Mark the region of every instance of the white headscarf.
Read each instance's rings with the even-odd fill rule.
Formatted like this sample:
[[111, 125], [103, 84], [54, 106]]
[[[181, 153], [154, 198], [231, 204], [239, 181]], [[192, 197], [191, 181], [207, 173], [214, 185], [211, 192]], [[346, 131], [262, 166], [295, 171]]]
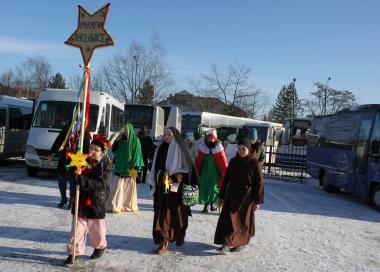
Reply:
[[[168, 153], [166, 159], [165, 166], [167, 173], [168, 171], [169, 176], [178, 173], [189, 173], [189, 169], [186, 165], [185, 157], [182, 150], [176, 141], [174, 136], [169, 144]], [[152, 165], [150, 172], [149, 177], [147, 177], [147, 182], [152, 186], [151, 191], [152, 195], [155, 192], [156, 180], [158, 177], [155, 176], [155, 169], [157, 154], [160, 147], [163, 142], [162, 141], [156, 149], [153, 160]]]

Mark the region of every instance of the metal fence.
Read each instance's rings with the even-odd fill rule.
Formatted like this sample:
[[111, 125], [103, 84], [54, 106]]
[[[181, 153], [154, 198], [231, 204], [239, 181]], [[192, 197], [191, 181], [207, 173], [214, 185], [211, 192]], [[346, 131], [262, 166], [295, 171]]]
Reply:
[[306, 161], [307, 157], [306, 150], [306, 146], [281, 146], [277, 148], [272, 146], [266, 146], [266, 152], [264, 168], [264, 173], [265, 177], [273, 179], [278, 179], [283, 180], [289, 182], [297, 182], [301, 183], [305, 182], [308, 175], [306, 171]]

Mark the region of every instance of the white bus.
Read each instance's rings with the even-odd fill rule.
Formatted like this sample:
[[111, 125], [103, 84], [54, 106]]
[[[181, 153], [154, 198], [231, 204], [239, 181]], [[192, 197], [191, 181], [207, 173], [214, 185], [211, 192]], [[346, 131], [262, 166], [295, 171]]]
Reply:
[[0, 159], [6, 159], [4, 158], [24, 156], [27, 138], [30, 128], [32, 118], [33, 102], [30, 100], [13, 97], [4, 95], [0, 95]]
[[169, 127], [173, 127], [177, 128], [181, 133], [182, 119], [182, 112], [179, 107], [170, 105], [162, 105], [159, 107], [163, 108], [165, 115], [164, 124], [165, 128]]
[[277, 150], [277, 154], [276, 161], [279, 165], [306, 165], [307, 146], [308, 140], [307, 135], [310, 130], [311, 126], [312, 118], [288, 118], [284, 120], [282, 132], [280, 136], [280, 141], [279, 146]]
[[[41, 92], [36, 102], [36, 109], [33, 120], [26, 147], [25, 159], [29, 176], [36, 176], [39, 169], [56, 169], [58, 161], [54, 159], [49, 161], [47, 158], [50, 152], [51, 147], [64, 124], [70, 122], [72, 118], [74, 108], [77, 102], [77, 91], [64, 89], [46, 89]], [[107, 137], [112, 144], [115, 139], [119, 131], [123, 124], [123, 104], [114, 99], [113, 97], [105, 93], [92, 91], [90, 97], [90, 131], [92, 135], [99, 133]]]
[[238, 134], [238, 129], [244, 127], [242, 126], [254, 127], [257, 129], [260, 140], [265, 144], [271, 145], [275, 142], [273, 137], [274, 131], [281, 127], [281, 124], [278, 124], [264, 121], [247, 118], [224, 115], [206, 112], [183, 112], [182, 117], [182, 131], [183, 135], [190, 131], [194, 133], [194, 135], [198, 134], [199, 135], [208, 130], [212, 128], [216, 129], [218, 133], [218, 138], [224, 142], [229, 134]]
[[141, 128], [146, 127], [150, 136], [155, 140], [162, 136], [164, 133], [164, 120], [165, 116], [164, 111], [160, 106], [147, 105], [137, 104], [125, 104], [124, 111], [124, 118], [125, 122], [130, 122], [133, 126], [137, 135]]

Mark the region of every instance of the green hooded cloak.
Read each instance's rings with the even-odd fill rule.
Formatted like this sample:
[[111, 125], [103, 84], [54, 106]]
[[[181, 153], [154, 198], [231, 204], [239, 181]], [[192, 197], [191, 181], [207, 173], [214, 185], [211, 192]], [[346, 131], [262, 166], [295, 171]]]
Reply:
[[137, 171], [141, 171], [142, 167], [144, 166], [140, 142], [134, 131], [132, 123], [129, 123], [122, 128], [122, 134], [127, 126], [129, 134], [127, 141], [124, 137], [120, 141], [116, 152], [115, 163], [115, 169], [114, 171], [122, 176], [128, 176], [131, 169], [135, 167]]

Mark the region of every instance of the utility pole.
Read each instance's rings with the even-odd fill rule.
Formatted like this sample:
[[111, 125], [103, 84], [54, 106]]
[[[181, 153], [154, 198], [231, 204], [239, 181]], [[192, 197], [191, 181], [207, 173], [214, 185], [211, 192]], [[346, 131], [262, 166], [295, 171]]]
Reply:
[[132, 104], [136, 103], [137, 101], [134, 102], [134, 97], [135, 93], [137, 96], [137, 75], [138, 67], [137, 69], [138, 61], [138, 56], [136, 55], [133, 56], [135, 63], [135, 69], [134, 82], [134, 86], [133, 90], [134, 89], [132, 93]]
[[328, 77], [328, 78], [324, 86], [324, 109], [323, 114], [326, 115], [327, 113], [327, 84], [329, 80], [330, 82], [331, 78], [332, 77]]
[[292, 117], [295, 118], [295, 97], [296, 91], [295, 86], [296, 78], [293, 78], [292, 85], [293, 96], [292, 103], [293, 101], [292, 110]]

